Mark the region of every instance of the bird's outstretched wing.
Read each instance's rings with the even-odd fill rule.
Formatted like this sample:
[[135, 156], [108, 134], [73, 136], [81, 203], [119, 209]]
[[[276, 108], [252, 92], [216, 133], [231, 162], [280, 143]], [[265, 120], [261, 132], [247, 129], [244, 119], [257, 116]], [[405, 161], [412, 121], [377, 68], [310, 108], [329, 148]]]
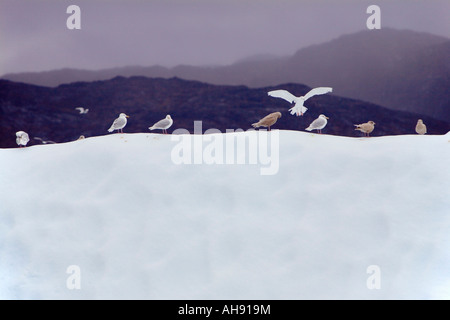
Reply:
[[331, 92], [332, 92], [332, 88], [330, 87], [318, 87], [311, 90], [305, 95], [304, 96], [304, 100], [306, 100], [312, 97], [312, 96], [324, 94]]
[[274, 90], [274, 91], [267, 92], [269, 96], [274, 97], [281, 98], [291, 103], [295, 101], [298, 98], [286, 90]]

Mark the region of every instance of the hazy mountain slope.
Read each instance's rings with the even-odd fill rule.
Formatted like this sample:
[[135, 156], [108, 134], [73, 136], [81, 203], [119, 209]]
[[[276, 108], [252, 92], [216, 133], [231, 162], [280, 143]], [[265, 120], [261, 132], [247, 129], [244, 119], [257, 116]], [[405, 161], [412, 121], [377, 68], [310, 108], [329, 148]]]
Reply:
[[[303, 130], [322, 112], [330, 117], [329, 123], [323, 132], [335, 135], [357, 136], [361, 134], [355, 131], [353, 124], [374, 120], [377, 125], [373, 135], [413, 134], [417, 118], [423, 118], [430, 134], [444, 134], [450, 130], [450, 124], [421, 115], [390, 110], [380, 106], [357, 100], [340, 97], [338, 92], [315, 97], [304, 103], [309, 109], [302, 118], [289, 115], [289, 103], [281, 99], [269, 97], [266, 92], [275, 89], [285, 89], [297, 95], [305, 94], [311, 89], [303, 85], [289, 84], [264, 88], [250, 88], [243, 86], [219, 86], [174, 78], [169, 79], [137, 77], [126, 78], [118, 77], [110, 80], [91, 82], [80, 82], [63, 85], [55, 88], [41, 87], [6, 81], [0, 81], [0, 147], [15, 147], [15, 132], [21, 130], [28, 132], [31, 137], [38, 137], [59, 142], [73, 141], [81, 135], [95, 136], [108, 134], [107, 130], [119, 113], [124, 112], [131, 116], [125, 131], [131, 133], [148, 132], [148, 127], [168, 114], [174, 118], [174, 125], [169, 131], [182, 127], [193, 133], [194, 121], [203, 120], [203, 129], [216, 128], [223, 132], [227, 129], [250, 129], [252, 124], [271, 112], [280, 111], [283, 115], [274, 127], [282, 129]], [[83, 115], [79, 114], [75, 107], [89, 108], [89, 112]], [[33, 139], [30, 144], [37, 143]]]
[[378, 30], [373, 32], [362, 32], [358, 34], [345, 36], [325, 44], [298, 51], [287, 64], [283, 71], [290, 81], [305, 83], [312, 86], [316, 86], [325, 84], [332, 86], [343, 95], [358, 99], [362, 99], [383, 105], [390, 108], [428, 114], [437, 118], [443, 117], [449, 122], [450, 94], [448, 89], [450, 84], [450, 48], [448, 39], [425, 34], [416, 33], [408, 31]]
[[64, 84], [76, 82], [87, 82], [111, 79], [118, 76], [122, 76], [126, 77], [133, 76], [168, 77], [172, 77], [172, 72], [167, 68], [159, 66], [146, 67], [136, 66], [125, 66], [127, 67], [122, 67], [98, 70], [88, 70], [68, 68], [39, 72], [26, 72], [7, 74], [3, 75], [1, 79], [9, 80], [15, 82], [20, 82], [42, 86], [55, 87]]
[[246, 85], [252, 87], [274, 86], [283, 83], [303, 83], [309, 86], [332, 86], [340, 95], [372, 102], [393, 109], [425, 114], [450, 122], [450, 41], [446, 38], [425, 33], [385, 28], [379, 30], [364, 31], [340, 37], [329, 42], [308, 47], [300, 50], [290, 57], [269, 57], [244, 59], [230, 66], [210, 67], [178, 66], [171, 69], [157, 66], [151, 67], [127, 67], [93, 71], [67, 69], [38, 73], [26, 73], [3, 75], [4, 79], [41, 85], [51, 86], [78, 81], [89, 81], [109, 79], [119, 75], [123, 76], [174, 77], [223, 85]]

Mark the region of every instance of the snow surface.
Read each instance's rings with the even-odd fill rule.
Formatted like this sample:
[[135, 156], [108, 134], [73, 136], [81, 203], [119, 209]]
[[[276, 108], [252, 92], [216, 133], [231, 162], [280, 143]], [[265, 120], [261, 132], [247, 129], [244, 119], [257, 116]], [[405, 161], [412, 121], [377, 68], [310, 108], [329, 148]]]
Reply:
[[[261, 175], [260, 165], [179, 165], [172, 163], [171, 154], [175, 144], [170, 135], [152, 134], [114, 134], [62, 144], [34, 146], [20, 149], [0, 149], [0, 298], [7, 299], [450, 299], [450, 136], [411, 135], [370, 138], [350, 138], [291, 131], [279, 131], [279, 171], [273, 175]], [[74, 265], [80, 269], [80, 289], [69, 289], [67, 268]], [[379, 266], [380, 289], [368, 289], [368, 267]], [[234, 133], [250, 136], [256, 132]]]

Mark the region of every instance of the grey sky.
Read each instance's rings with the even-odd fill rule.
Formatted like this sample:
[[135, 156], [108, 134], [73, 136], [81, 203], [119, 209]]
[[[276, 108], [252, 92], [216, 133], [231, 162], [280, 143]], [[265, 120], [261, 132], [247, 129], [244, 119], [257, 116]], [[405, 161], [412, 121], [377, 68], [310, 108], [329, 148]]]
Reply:
[[[0, 75], [10, 72], [38, 71], [69, 67], [74, 68], [97, 69], [129, 65], [156, 65], [173, 66], [179, 64], [206, 65], [228, 64], [254, 54], [290, 55], [302, 47], [327, 41], [344, 34], [351, 33], [365, 29], [368, 16], [365, 9], [373, 3], [381, 7], [381, 26], [422, 31], [450, 37], [450, 0], [392, 0], [376, 1], [352, 0], [147, 0], [0, 0]], [[68, 30], [66, 26], [67, 15], [66, 10], [71, 3], [81, 7], [81, 30]]]

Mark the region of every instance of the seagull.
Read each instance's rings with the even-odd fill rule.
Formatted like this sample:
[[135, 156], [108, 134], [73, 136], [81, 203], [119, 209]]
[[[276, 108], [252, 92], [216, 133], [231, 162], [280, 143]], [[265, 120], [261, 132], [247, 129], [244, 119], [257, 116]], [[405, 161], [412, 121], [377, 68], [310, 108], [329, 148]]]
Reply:
[[114, 121], [110, 128], [109, 127], [108, 132], [113, 132], [114, 130], [118, 130], [119, 133], [119, 130], [122, 134], [123, 132], [123, 128], [126, 126], [127, 122], [127, 118], [129, 118], [129, 116], [124, 113], [120, 113], [119, 117], [116, 119]]
[[276, 112], [272, 113], [263, 118], [256, 123], [254, 123], [251, 125], [255, 128], [257, 128], [261, 126], [266, 127], [268, 127], [268, 131], [270, 131], [270, 127], [276, 123], [277, 121], [282, 115], [280, 112]]
[[43, 140], [42, 138], [38, 137], [34, 137], [35, 140], [37, 140], [41, 141], [42, 144], [56, 144], [56, 142], [48, 140]]
[[20, 146], [18, 147], [22, 147], [26, 146], [29, 141], [29, 136], [26, 132], [22, 131], [18, 131], [17, 133], [16, 131], [16, 143]]
[[366, 123], [355, 125], [356, 126], [355, 130], [358, 130], [364, 133], [365, 135], [365, 136], [369, 137], [369, 135], [374, 129], [374, 125], [376, 124], [372, 121], [369, 121]]
[[268, 96], [274, 97], [281, 98], [291, 103], [295, 103], [295, 106], [289, 109], [291, 115], [298, 115], [296, 116], [302, 115], [309, 109], [303, 106], [304, 102], [310, 98], [316, 95], [320, 95], [332, 92], [332, 87], [318, 87], [311, 90], [303, 96], [297, 97], [285, 90], [277, 90], [268, 92]]
[[329, 119], [329, 118], [322, 114], [310, 124], [308, 128], [307, 128], [304, 130], [310, 131], [314, 130], [318, 130], [319, 135], [320, 134], [323, 132], [321, 131], [327, 124], [327, 119]]
[[416, 133], [420, 134], [418, 135], [423, 135], [427, 133], [427, 128], [425, 124], [424, 124], [422, 119], [419, 119], [415, 128]]
[[173, 124], [173, 120], [170, 115], [168, 115], [164, 118], [166, 119], [163, 119], [154, 124], [153, 126], [149, 127], [150, 130], [161, 129], [162, 129], [163, 133], [167, 134], [167, 129]]
[[89, 109], [86, 109], [81, 107], [78, 107], [74, 109], [77, 110], [81, 113], [79, 114], [84, 114], [88, 113]]

